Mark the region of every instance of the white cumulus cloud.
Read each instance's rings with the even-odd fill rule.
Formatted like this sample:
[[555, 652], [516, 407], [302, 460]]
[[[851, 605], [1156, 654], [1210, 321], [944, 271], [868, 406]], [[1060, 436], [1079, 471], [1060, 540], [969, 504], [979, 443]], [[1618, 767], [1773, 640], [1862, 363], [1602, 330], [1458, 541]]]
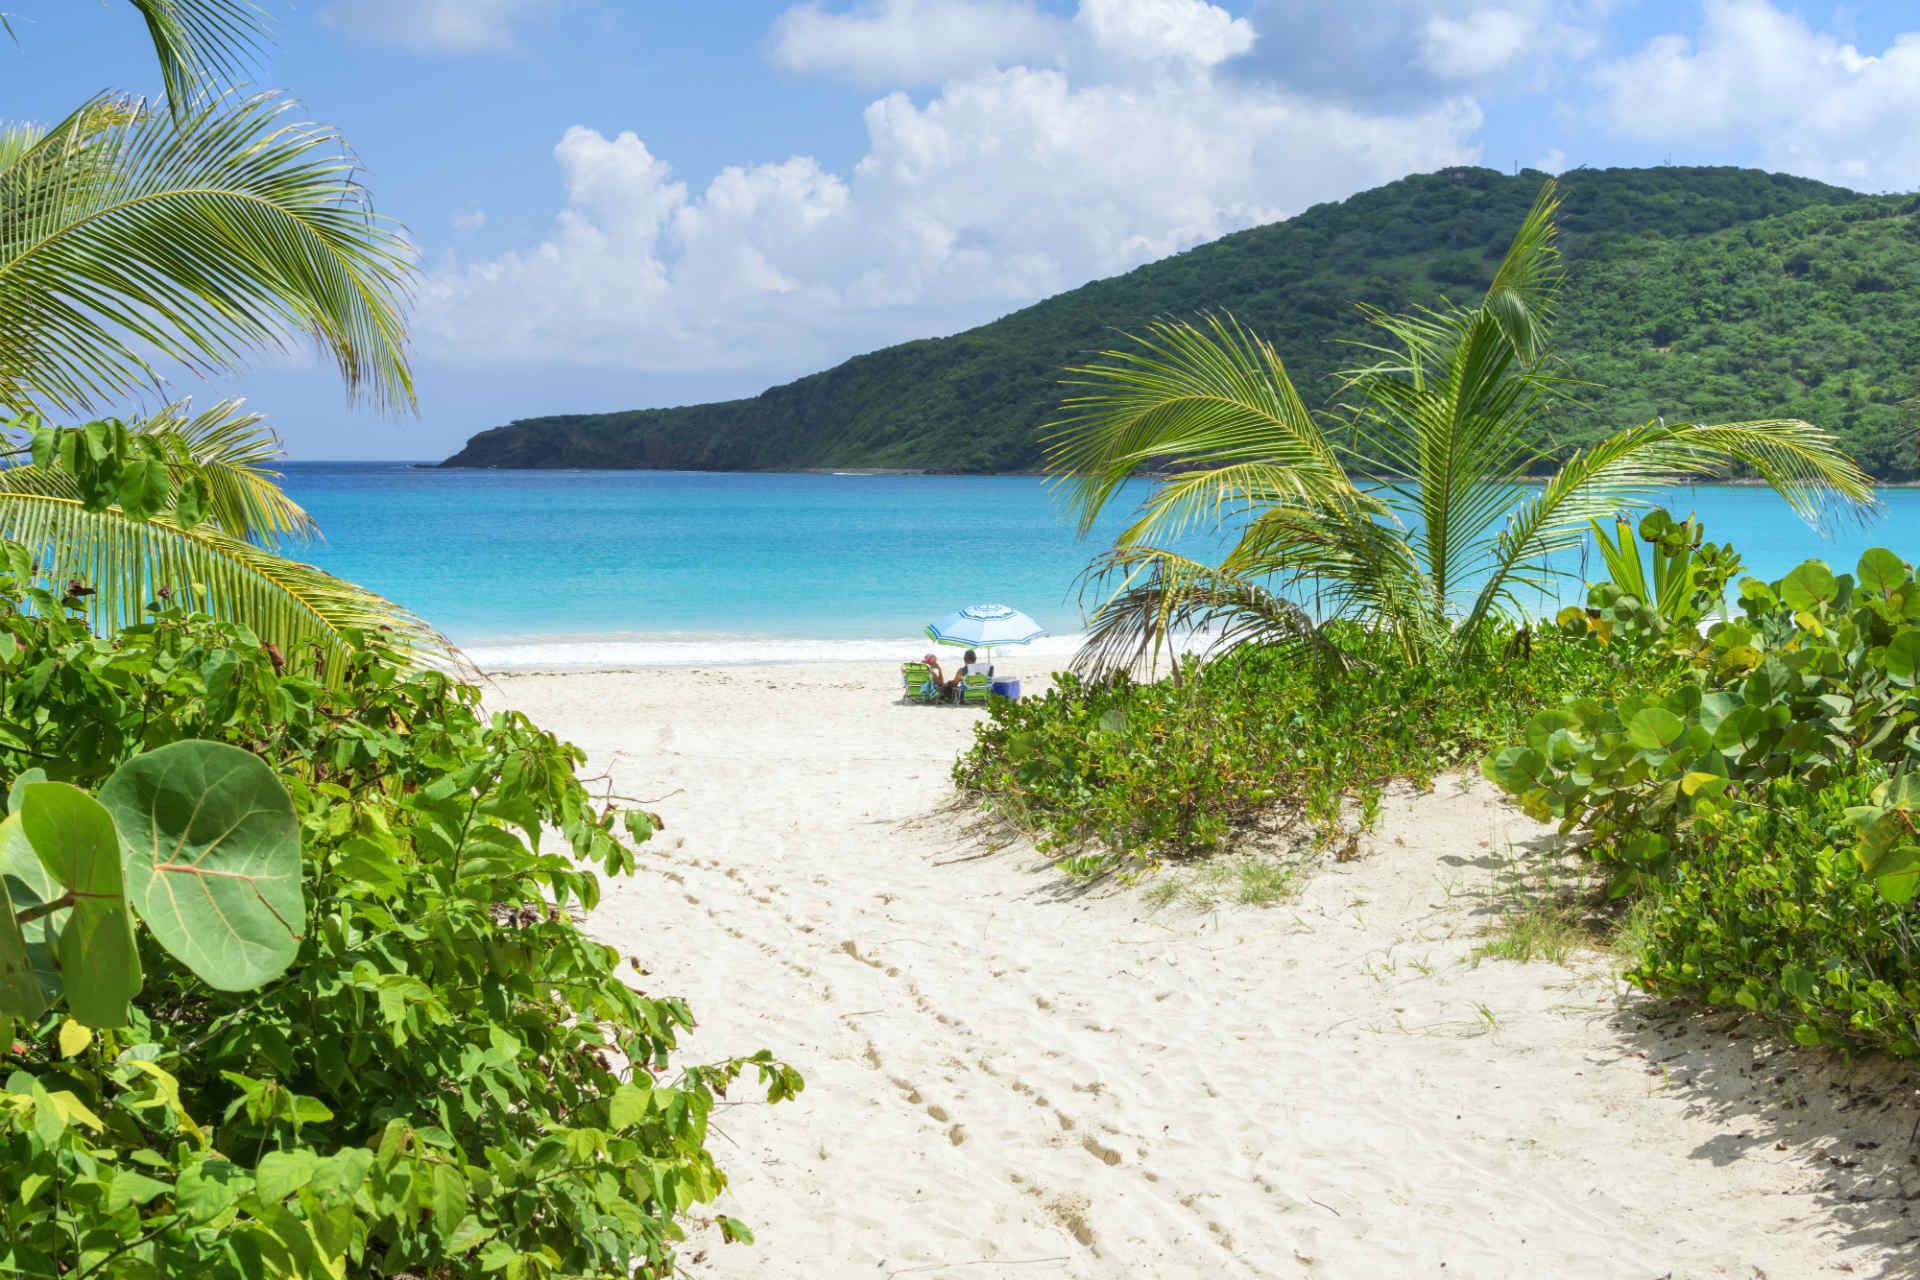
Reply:
[[1075, 24], [1083, 29], [1097, 50], [1144, 61], [1172, 61], [1211, 66], [1248, 51], [1256, 40], [1252, 23], [1204, 0], [1081, 0]]
[[1249, 57], [1252, 66], [1297, 89], [1356, 103], [1402, 105], [1443, 99], [1467, 92], [1492, 94], [1557, 88], [1567, 70], [1590, 56], [1599, 44], [1604, 21], [1619, 0], [1317, 0], [1258, 0], [1250, 16], [1261, 36]]
[[513, 48], [515, 23], [547, 7], [550, 0], [326, 0], [318, 12], [320, 23], [360, 38], [395, 44], [420, 51], [457, 54], [497, 52]]
[[1920, 183], [1920, 31], [1903, 33], [1878, 53], [1868, 53], [1766, 0], [1708, 0], [1698, 32], [1660, 34], [1635, 52], [1596, 69], [1604, 122], [1618, 132], [1653, 141], [1752, 144], [1764, 165], [1855, 186], [1908, 188]]
[[1493, 7], [1476, 9], [1457, 16], [1439, 14], [1429, 17], [1422, 29], [1421, 59], [1424, 65], [1440, 78], [1453, 81], [1478, 79], [1505, 69], [1527, 53], [1540, 34], [1540, 14], [1521, 10]]
[[1067, 40], [1066, 24], [1018, 0], [868, 0], [847, 10], [830, 11], [815, 0], [784, 11], [775, 21], [769, 40], [769, 54], [775, 64], [790, 70], [839, 75], [860, 84], [887, 87], [927, 85], [986, 66], [1030, 60], [1051, 61], [1059, 55]]
[[728, 167], [701, 187], [682, 181], [639, 135], [569, 128], [554, 150], [566, 201], [539, 242], [495, 257], [444, 257], [421, 291], [417, 330], [435, 355], [546, 364], [792, 374], [902, 338], [953, 332], [1061, 290], [1415, 171], [1477, 160], [1478, 108], [1459, 98], [1404, 114], [1367, 112], [1283, 91], [1225, 71], [1254, 37], [1246, 22], [1199, 0], [1085, 0], [1075, 20], [1078, 44], [1054, 63], [989, 65], [949, 76], [930, 97], [891, 92], [865, 108], [865, 155], [846, 172], [832, 173], [808, 156]]

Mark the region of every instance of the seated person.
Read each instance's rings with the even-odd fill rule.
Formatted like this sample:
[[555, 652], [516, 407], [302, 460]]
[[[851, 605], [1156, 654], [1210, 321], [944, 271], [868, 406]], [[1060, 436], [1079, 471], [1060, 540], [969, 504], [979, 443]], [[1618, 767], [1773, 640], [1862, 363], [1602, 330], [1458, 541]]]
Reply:
[[970, 649], [965, 651], [963, 663], [957, 671], [953, 679], [943, 686], [949, 697], [958, 700], [965, 676], [981, 674], [991, 674], [992, 669], [990, 665], [979, 661], [975, 651]]
[[930, 674], [933, 687], [937, 689], [945, 690], [947, 682], [940, 663], [934, 653], [926, 653], [921, 660], [922, 664], [927, 667]]

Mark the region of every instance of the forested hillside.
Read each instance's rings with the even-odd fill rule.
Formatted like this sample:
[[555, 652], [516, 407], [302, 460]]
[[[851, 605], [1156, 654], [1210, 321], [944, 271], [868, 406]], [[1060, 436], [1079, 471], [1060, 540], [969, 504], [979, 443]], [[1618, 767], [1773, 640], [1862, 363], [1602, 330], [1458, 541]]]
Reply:
[[[872, 353], [749, 399], [688, 407], [529, 419], [478, 434], [446, 465], [516, 467], [656, 467], [730, 469], [889, 467], [960, 471], [1027, 470], [1041, 464], [1037, 432], [1057, 411], [1062, 371], [1150, 318], [1225, 309], [1275, 342], [1310, 402], [1332, 397], [1336, 370], [1355, 356], [1341, 341], [1366, 336], [1356, 301], [1393, 309], [1478, 293], [1546, 175], [1461, 168], [1412, 177], [1071, 291], [953, 337], [911, 342]], [[1558, 350], [1585, 403], [1559, 414], [1544, 445], [1564, 449], [1599, 432], [1648, 418], [1800, 416], [1838, 430], [1870, 469], [1887, 478], [1913, 475], [1912, 400], [1920, 394], [1920, 223], [1911, 197], [1870, 197], [1802, 179], [1732, 168], [1579, 170], [1563, 176], [1562, 234], [1570, 274], [1561, 309]]]

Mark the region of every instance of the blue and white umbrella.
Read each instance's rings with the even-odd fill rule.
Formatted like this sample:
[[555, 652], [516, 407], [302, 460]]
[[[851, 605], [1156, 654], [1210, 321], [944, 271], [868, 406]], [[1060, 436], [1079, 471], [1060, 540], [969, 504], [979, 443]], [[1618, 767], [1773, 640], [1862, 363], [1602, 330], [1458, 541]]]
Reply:
[[989, 650], [998, 647], [1028, 644], [1046, 634], [1043, 628], [1030, 616], [1002, 604], [982, 604], [964, 608], [944, 616], [924, 629], [926, 634], [938, 644]]

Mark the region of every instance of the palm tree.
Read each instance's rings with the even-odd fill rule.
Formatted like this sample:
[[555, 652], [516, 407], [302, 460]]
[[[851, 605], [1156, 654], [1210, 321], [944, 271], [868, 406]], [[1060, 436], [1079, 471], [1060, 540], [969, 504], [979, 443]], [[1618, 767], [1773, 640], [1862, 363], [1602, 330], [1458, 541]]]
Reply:
[[[397, 229], [374, 215], [354, 162], [336, 133], [287, 119], [288, 104], [275, 94], [239, 96], [217, 91], [264, 35], [259, 11], [244, 0], [131, 0], [147, 26], [169, 92], [164, 111], [122, 96], [98, 96], [52, 127], [0, 126], [0, 412], [23, 420], [83, 413], [160, 385], [155, 363], [170, 362], [201, 374], [233, 369], [254, 351], [306, 335], [336, 364], [349, 391], [384, 407], [411, 408], [414, 388], [405, 349], [404, 310], [413, 269], [411, 249]], [[176, 481], [211, 500], [208, 520], [190, 519], [178, 493], [149, 518], [136, 518], [112, 503], [89, 502], [57, 465], [19, 463], [0, 471], [0, 535], [29, 547], [49, 579], [79, 578], [97, 591], [89, 603], [97, 626], [132, 623], [159, 593], [245, 624], [286, 653], [312, 643], [334, 656], [363, 643], [403, 660], [441, 644], [426, 627], [387, 600], [277, 554], [286, 543], [313, 535], [312, 520], [280, 492], [267, 465], [279, 448], [257, 419], [228, 404], [196, 417], [173, 405], [134, 429], [164, 442]]]
[[311, 516], [282, 491], [271, 465], [281, 454], [279, 443], [258, 414], [246, 413], [238, 400], [226, 400], [196, 415], [181, 401], [129, 426], [132, 433], [158, 441], [172, 473], [168, 502], [147, 519], [132, 519], [115, 506], [88, 506], [71, 471], [25, 462], [0, 469], [0, 530], [35, 553], [41, 575], [52, 583], [82, 582], [92, 593], [77, 598], [97, 633], [106, 634], [141, 621], [152, 604], [160, 602], [243, 623], [288, 658], [317, 649], [323, 677], [344, 675], [350, 655], [361, 650], [407, 666], [450, 651], [449, 643], [418, 617], [369, 591], [280, 553], [319, 534]]
[[[1198, 628], [1215, 642], [1306, 645], [1337, 666], [1349, 657], [1328, 635], [1324, 622], [1348, 618], [1387, 638], [1408, 663], [1459, 661], [1486, 649], [1494, 625], [1524, 616], [1520, 596], [1552, 585], [1549, 558], [1578, 544], [1593, 519], [1646, 503], [1664, 486], [1745, 466], [1774, 487], [1807, 520], [1873, 503], [1872, 482], [1824, 430], [1794, 419], [1717, 424], [1652, 422], [1626, 429], [1569, 456], [1540, 484], [1531, 479], [1545, 462], [1542, 416], [1574, 386], [1547, 366], [1547, 339], [1562, 272], [1555, 242], [1556, 193], [1547, 182], [1479, 303], [1393, 315], [1367, 308], [1380, 339], [1364, 348], [1372, 361], [1342, 376], [1347, 423], [1334, 431], [1304, 405], [1274, 348], [1227, 317], [1154, 324], [1133, 347], [1071, 372], [1087, 393], [1072, 397], [1048, 437], [1050, 467], [1085, 532], [1130, 477], [1147, 467], [1169, 472], [1089, 575], [1111, 590], [1092, 618], [1079, 666], [1094, 670], [1156, 662], [1169, 636]], [[1200, 562], [1163, 546], [1196, 525], [1236, 525], [1238, 538], [1219, 565]]]

